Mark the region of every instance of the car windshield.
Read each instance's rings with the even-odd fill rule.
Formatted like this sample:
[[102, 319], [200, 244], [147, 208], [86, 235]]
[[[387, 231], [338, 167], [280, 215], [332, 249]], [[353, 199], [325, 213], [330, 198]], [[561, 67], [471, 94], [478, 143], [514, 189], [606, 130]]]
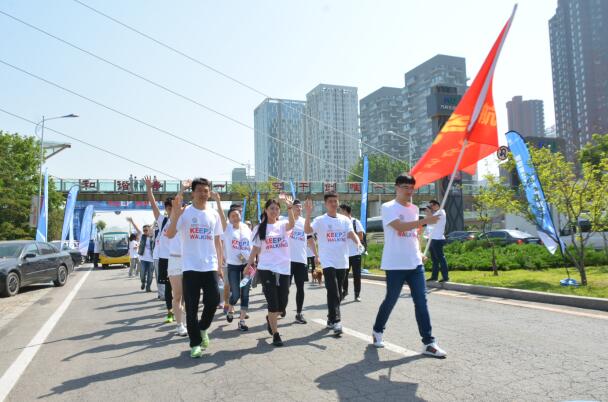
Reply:
[[531, 234], [521, 231], [517, 230], [508, 230], [507, 232], [514, 238], [523, 239], [533, 237]]
[[109, 233], [103, 235], [103, 250], [111, 250], [128, 249], [128, 233]]
[[12, 243], [8, 244], [0, 244], [0, 258], [17, 258], [19, 255], [23, 246], [23, 244], [17, 244]]

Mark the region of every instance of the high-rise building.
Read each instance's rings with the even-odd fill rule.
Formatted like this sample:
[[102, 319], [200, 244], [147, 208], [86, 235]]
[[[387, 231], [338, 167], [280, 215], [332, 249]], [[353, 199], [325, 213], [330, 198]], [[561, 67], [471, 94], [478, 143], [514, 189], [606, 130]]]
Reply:
[[593, 133], [608, 133], [608, 0], [559, 0], [555, 15], [549, 20], [552, 72], [557, 136], [565, 140], [566, 158], [571, 161], [575, 161], [577, 152], [590, 140]]
[[347, 181], [349, 173], [357, 162], [360, 155], [359, 151], [358, 118], [358, 96], [356, 87], [320, 84], [309, 92], [306, 97], [306, 132], [307, 150], [314, 156], [306, 156], [310, 181], [341, 182]]
[[405, 85], [402, 90], [404, 111], [404, 126], [403, 130], [412, 142], [413, 154], [413, 163], [416, 163], [431, 145], [434, 139], [433, 124], [427, 109], [427, 99], [431, 93], [431, 88], [437, 86], [455, 87], [457, 95], [463, 95], [466, 90], [466, 64], [464, 58], [444, 55], [436, 55], [413, 69], [405, 73]]
[[233, 168], [232, 173], [232, 183], [247, 183], [252, 182], [256, 179], [253, 177], [248, 175], [247, 168]]
[[410, 148], [407, 142], [403, 140], [404, 134], [404, 119], [403, 121], [404, 110], [402, 88], [382, 87], [360, 100], [360, 125], [362, 145], [362, 153], [367, 155], [387, 153], [402, 160], [408, 160]]
[[544, 122], [544, 108], [542, 100], [523, 100], [522, 96], [516, 96], [506, 103], [508, 118], [508, 129], [516, 131], [525, 137], [532, 137], [530, 136], [540, 137], [544, 136], [545, 129]]
[[266, 98], [254, 111], [255, 174], [256, 181], [265, 181], [272, 177], [286, 181], [292, 179], [296, 181], [307, 180], [308, 175], [306, 161], [302, 150], [306, 148], [305, 140], [304, 117], [306, 103], [304, 101]]

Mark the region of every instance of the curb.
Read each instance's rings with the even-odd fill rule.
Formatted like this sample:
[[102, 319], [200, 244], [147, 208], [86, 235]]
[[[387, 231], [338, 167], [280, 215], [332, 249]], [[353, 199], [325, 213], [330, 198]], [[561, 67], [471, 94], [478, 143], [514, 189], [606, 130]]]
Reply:
[[[608, 299], [578, 296], [563, 295], [559, 294], [507, 288], [464, 284], [448, 282], [449, 283], [427, 282], [427, 287], [469, 293], [479, 295], [501, 298], [560, 305], [608, 312]], [[379, 275], [362, 274], [362, 278], [365, 279], [384, 282], [386, 277]]]

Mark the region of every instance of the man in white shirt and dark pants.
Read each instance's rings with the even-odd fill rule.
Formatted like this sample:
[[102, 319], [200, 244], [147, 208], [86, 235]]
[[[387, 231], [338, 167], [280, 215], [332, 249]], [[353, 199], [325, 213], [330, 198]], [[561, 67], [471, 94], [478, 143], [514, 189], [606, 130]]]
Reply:
[[[342, 300], [348, 295], [349, 277], [350, 269], [352, 268], [353, 275], [354, 295], [356, 302], [360, 302], [361, 282], [361, 251], [353, 240], [348, 240], [349, 258], [349, 268], [347, 269], [343, 287]], [[350, 206], [346, 204], [342, 204], [340, 207], [340, 212], [348, 218], [351, 223], [351, 225], [361, 243], [363, 242], [364, 231], [361, 223], [358, 219], [353, 218], [351, 214], [352, 210]]]
[[441, 209], [439, 202], [435, 200], [431, 200], [427, 208], [428, 212], [426, 216], [430, 215], [440, 217], [436, 224], [429, 228], [430, 232], [429, 238], [430, 244], [430, 251], [432, 263], [432, 273], [428, 281], [436, 281], [438, 278], [439, 268], [441, 268], [442, 279], [438, 282], [445, 282], [449, 281], [448, 266], [446, 258], [444, 254], [443, 248], [446, 242], [444, 234], [447, 220], [445, 210]]
[[372, 331], [373, 345], [377, 347], [384, 347], [383, 334], [388, 319], [394, 307], [400, 296], [403, 285], [407, 283], [414, 303], [417, 326], [424, 345], [423, 354], [441, 358], [446, 356], [446, 352], [439, 348], [432, 334], [431, 322], [426, 299], [426, 285], [423, 260], [418, 237], [420, 228], [426, 224], [435, 224], [439, 218], [435, 216], [428, 216], [420, 221], [418, 207], [411, 203], [411, 198], [415, 191], [415, 178], [405, 173], [397, 177], [395, 185], [396, 198], [382, 205], [382, 222], [385, 236], [381, 267], [386, 273], [386, 296], [379, 309]]

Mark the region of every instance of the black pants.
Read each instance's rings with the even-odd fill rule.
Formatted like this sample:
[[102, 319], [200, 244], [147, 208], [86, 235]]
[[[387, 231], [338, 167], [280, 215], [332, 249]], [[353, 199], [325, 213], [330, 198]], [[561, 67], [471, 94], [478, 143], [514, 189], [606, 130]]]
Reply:
[[330, 267], [323, 269], [324, 281], [327, 292], [328, 319], [330, 323], [336, 323], [341, 321], [340, 309], [340, 305], [342, 297], [342, 288], [347, 269], [338, 269]]
[[349, 282], [348, 284], [349, 274], [352, 267], [355, 297], [358, 297], [360, 295], [361, 287], [361, 255], [357, 255], [355, 256], [349, 256], [349, 267], [345, 275], [343, 286], [343, 295], [348, 294], [348, 290]]
[[168, 259], [164, 258], [159, 258], [158, 267], [159, 267], [158, 274], [157, 283], [164, 284], [164, 296], [167, 310], [172, 310], [172, 289], [170, 281], [168, 277]]
[[[218, 275], [216, 271], [199, 272], [197, 271], [183, 271], [183, 291], [185, 304], [187, 327], [191, 347], [197, 346], [201, 344], [202, 340], [200, 331], [207, 330], [210, 326], [220, 300], [220, 296], [218, 284]], [[203, 293], [203, 303], [204, 305], [200, 320], [198, 320], [198, 314], [201, 289]]]
[[289, 289], [290, 275], [281, 275], [268, 270], [259, 269], [260, 278], [268, 307], [268, 312], [272, 313], [285, 312], [288, 301]]
[[307, 267], [311, 273], [312, 272], [315, 270], [315, 257], [313, 256], [311, 257], [307, 257]]
[[98, 268], [99, 257], [99, 253], [94, 253], [93, 256], [93, 260], [94, 268]]
[[292, 260], [291, 265], [291, 278], [295, 279], [296, 287], [296, 300], [297, 312], [298, 314], [302, 312], [303, 304], [305, 295], [304, 288], [304, 283], [308, 281], [308, 274], [306, 265], [303, 263], [293, 262]]

